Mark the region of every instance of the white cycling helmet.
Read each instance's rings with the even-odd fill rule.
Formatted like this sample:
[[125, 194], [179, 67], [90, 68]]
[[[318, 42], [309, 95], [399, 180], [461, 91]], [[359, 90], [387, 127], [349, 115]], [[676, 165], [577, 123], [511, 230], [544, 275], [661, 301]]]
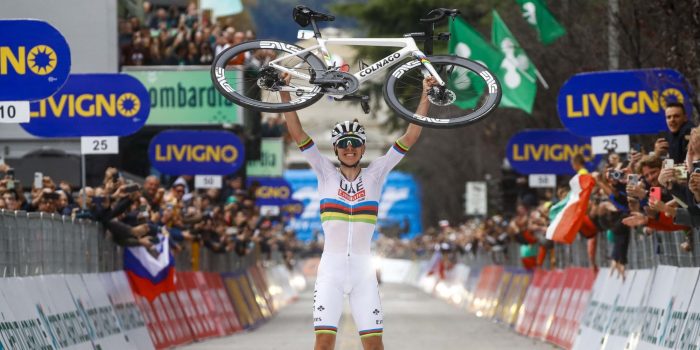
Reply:
[[352, 121], [347, 121], [341, 122], [336, 124], [332, 130], [331, 135], [333, 146], [337, 144], [339, 140], [349, 138], [359, 140], [363, 145], [366, 141], [366, 136], [365, 131], [363, 126], [361, 126], [357, 120]]

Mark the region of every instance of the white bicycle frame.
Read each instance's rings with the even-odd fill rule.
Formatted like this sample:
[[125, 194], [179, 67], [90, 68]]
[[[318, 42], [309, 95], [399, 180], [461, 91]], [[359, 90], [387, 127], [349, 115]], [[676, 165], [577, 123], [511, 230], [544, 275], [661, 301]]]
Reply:
[[[295, 53], [283, 56], [269, 62], [269, 66], [298, 78], [306, 80], [310, 80], [312, 76], [283, 66], [276, 63], [292, 56], [298, 56], [308, 52], [319, 51], [325, 62], [327, 67], [332, 67], [333, 64], [330, 53], [327, 48], [327, 44], [335, 45], [356, 46], [389, 47], [401, 47], [401, 49], [353, 74], [360, 84], [388, 68], [397, 64], [410, 55], [416, 58], [428, 71], [436, 80], [440, 86], [444, 86], [445, 84], [426, 57], [426, 56], [417, 46], [414, 39], [410, 37], [404, 38], [316, 38], [318, 44]], [[306, 87], [287, 86], [279, 89], [285, 91], [303, 91], [317, 93], [317, 87]]]

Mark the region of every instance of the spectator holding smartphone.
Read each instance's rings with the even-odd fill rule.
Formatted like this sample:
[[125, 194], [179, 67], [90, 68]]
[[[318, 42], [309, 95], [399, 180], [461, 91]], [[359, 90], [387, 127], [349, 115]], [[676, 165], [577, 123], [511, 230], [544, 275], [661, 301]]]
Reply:
[[663, 158], [667, 157], [673, 159], [676, 164], [684, 162], [688, 147], [690, 132], [694, 125], [689, 121], [683, 104], [678, 102], [670, 102], [666, 104], [665, 113], [666, 123], [669, 130], [665, 137], [657, 139], [654, 146], [654, 154]]

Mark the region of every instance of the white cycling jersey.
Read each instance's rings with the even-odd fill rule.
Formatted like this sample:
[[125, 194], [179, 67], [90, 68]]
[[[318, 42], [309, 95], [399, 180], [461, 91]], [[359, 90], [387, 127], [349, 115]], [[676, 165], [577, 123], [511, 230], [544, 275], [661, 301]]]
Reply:
[[348, 181], [330, 159], [323, 156], [315, 145], [312, 139], [308, 138], [298, 146], [318, 177], [318, 190], [321, 198], [320, 207], [322, 226], [324, 233], [324, 248], [318, 271], [314, 297], [314, 324], [316, 333], [324, 333], [335, 334], [342, 314], [343, 295], [348, 293], [353, 316], [361, 337], [383, 335], [383, 315], [377, 285], [377, 281], [370, 254], [370, 245], [376, 224], [382, 188], [388, 174], [409, 149], [397, 141], [385, 155], [374, 160], [367, 167], [362, 169], [354, 181]]

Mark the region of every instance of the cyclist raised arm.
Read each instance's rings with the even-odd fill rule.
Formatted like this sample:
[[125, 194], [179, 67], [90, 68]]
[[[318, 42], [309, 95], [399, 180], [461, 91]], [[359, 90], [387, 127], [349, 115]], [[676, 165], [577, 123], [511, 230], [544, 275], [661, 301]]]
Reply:
[[[318, 179], [318, 193], [320, 197], [320, 215], [325, 239], [322, 256], [318, 268], [315, 288], [313, 313], [316, 350], [329, 350], [334, 348], [337, 330], [343, 307], [344, 294], [348, 294], [354, 319], [364, 350], [383, 350], [383, 312], [379, 298], [377, 278], [372, 263], [370, 247], [378, 216], [382, 187], [389, 173], [401, 160], [410, 147], [416, 143], [422, 130], [422, 126], [410, 124], [406, 131], [384, 155], [373, 160], [363, 169], [359, 165], [365, 151], [366, 134], [364, 129], [357, 120], [337, 123], [331, 131], [332, 144], [340, 166], [336, 166], [331, 160], [321, 154], [314, 142], [303, 129], [297, 113], [293, 111], [284, 113], [289, 133], [299, 147]], [[423, 78], [421, 99], [415, 113], [422, 116], [427, 115], [430, 107], [428, 92], [437, 83], [433, 77]], [[290, 92], [280, 91], [281, 102], [290, 101]]]

